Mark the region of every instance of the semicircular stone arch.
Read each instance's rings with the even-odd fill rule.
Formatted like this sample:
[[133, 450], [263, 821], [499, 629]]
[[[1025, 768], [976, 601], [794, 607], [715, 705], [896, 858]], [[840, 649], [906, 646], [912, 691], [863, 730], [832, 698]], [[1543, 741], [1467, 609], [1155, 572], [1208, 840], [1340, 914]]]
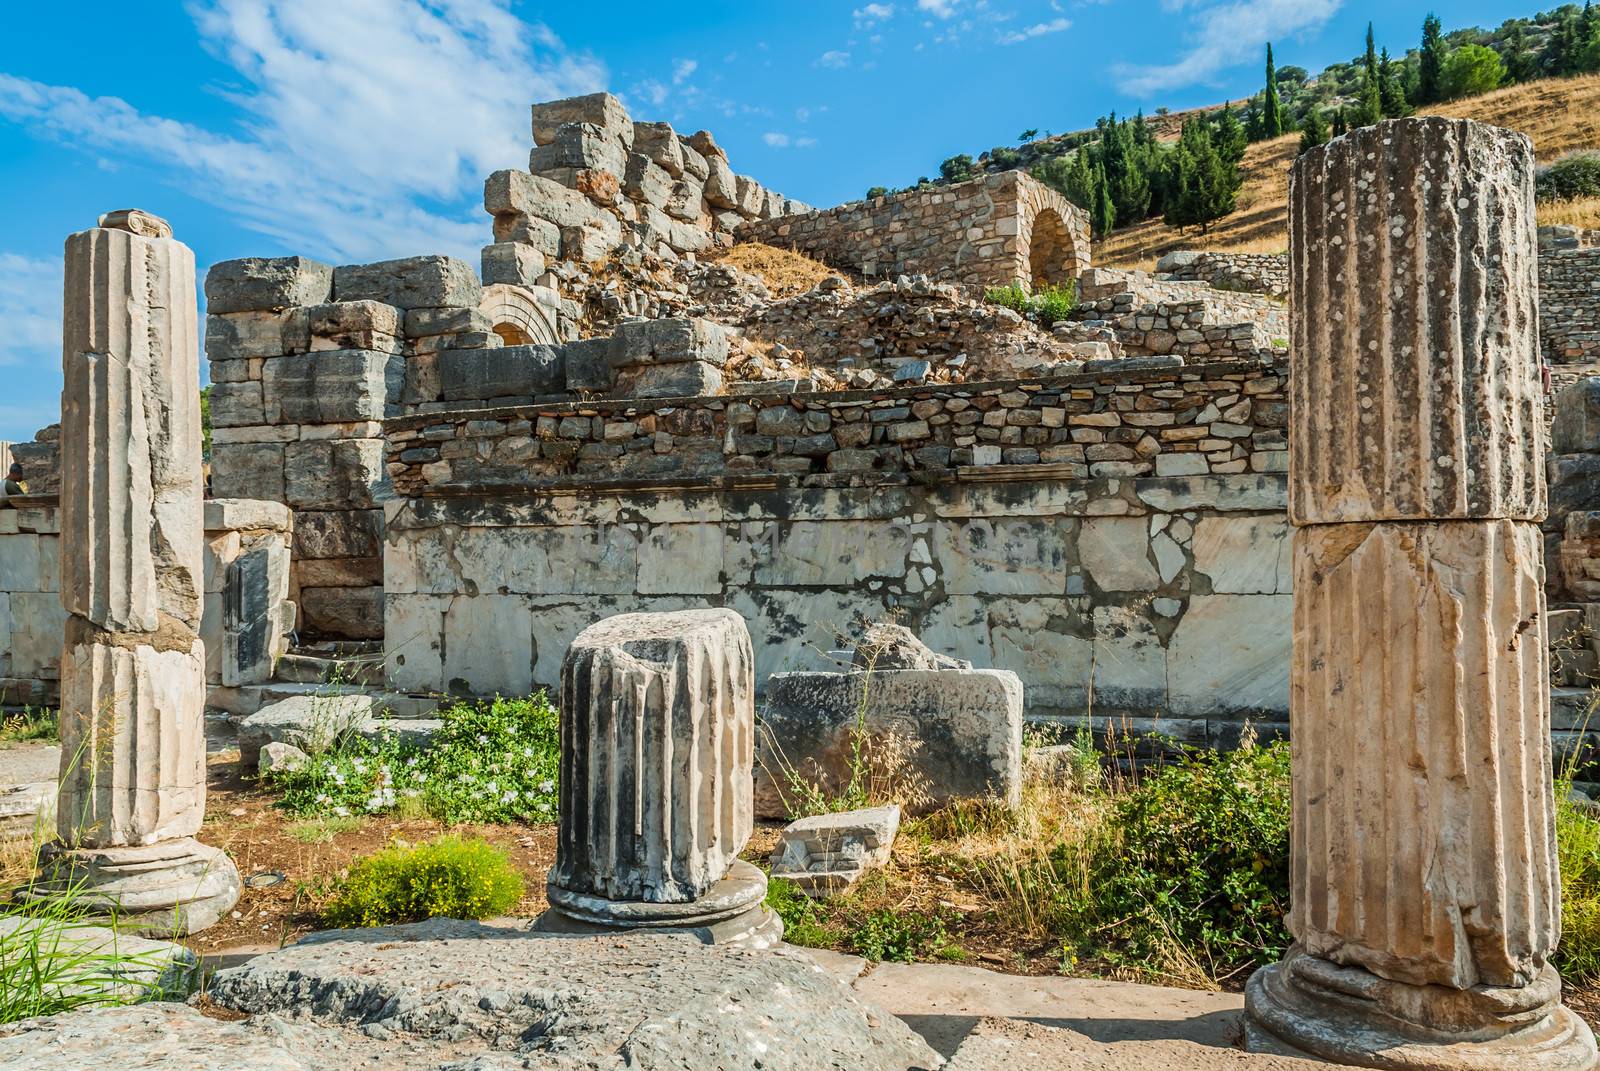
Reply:
[[532, 292], [526, 288], [512, 284], [499, 283], [485, 286], [478, 309], [489, 319], [493, 331], [500, 336], [505, 345], [522, 345], [533, 344], [556, 345], [559, 341], [555, 320], [550, 309], [536, 299]]
[[1090, 234], [1087, 213], [1040, 182], [1025, 183], [1020, 200], [1018, 228], [1021, 244], [1017, 277], [1026, 279], [1034, 288], [1072, 284], [1091, 265]]

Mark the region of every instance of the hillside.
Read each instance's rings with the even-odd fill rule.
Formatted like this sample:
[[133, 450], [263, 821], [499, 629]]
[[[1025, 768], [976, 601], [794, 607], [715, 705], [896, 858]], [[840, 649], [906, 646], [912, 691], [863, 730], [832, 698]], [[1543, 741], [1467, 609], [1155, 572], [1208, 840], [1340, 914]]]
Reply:
[[[1246, 176], [1235, 212], [1212, 226], [1208, 234], [1167, 227], [1158, 219], [1114, 232], [1094, 246], [1094, 263], [1116, 267], [1149, 267], [1161, 256], [1176, 249], [1222, 249], [1273, 253], [1287, 248], [1287, 218], [1288, 170], [1298, 150], [1299, 135], [1249, 145], [1242, 166]], [[1424, 109], [1425, 113], [1473, 119], [1519, 130], [1532, 137], [1540, 161], [1549, 161], [1573, 149], [1600, 148], [1600, 74], [1568, 79], [1551, 79], [1510, 87], [1489, 94]], [[1600, 226], [1600, 203], [1589, 202], [1540, 208], [1540, 222]]]

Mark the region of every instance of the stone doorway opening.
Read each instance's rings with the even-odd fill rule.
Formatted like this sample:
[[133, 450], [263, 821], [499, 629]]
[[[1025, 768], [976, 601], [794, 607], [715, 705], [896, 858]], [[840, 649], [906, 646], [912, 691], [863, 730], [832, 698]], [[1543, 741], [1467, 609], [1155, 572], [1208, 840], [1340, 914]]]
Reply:
[[1045, 287], [1067, 285], [1077, 278], [1078, 259], [1073, 233], [1058, 211], [1053, 208], [1042, 208], [1033, 219], [1028, 251], [1030, 282], [1035, 290]]

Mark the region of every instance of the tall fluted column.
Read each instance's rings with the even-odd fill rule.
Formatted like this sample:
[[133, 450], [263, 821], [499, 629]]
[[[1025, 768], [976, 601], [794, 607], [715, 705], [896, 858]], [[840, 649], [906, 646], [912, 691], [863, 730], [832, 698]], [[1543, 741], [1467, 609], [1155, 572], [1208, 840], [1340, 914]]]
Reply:
[[1560, 981], [1549, 961], [1560, 935], [1540, 520], [1545, 515], [1531, 144], [1521, 135], [1467, 121], [1427, 118], [1381, 123], [1302, 155], [1291, 173], [1292, 374], [1290, 512], [1295, 528], [1295, 609], [1291, 696], [1293, 791], [1291, 950], [1284, 962], [1256, 973], [1246, 991], [1250, 1047], [1376, 1068], [1575, 1071], [1595, 1065], [1595, 1041], [1586, 1025], [1560, 1005]]
[[762, 905], [767, 884], [761, 870], [737, 859], [753, 829], [754, 675], [751, 641], [742, 617], [728, 609], [618, 615], [590, 626], [576, 638], [562, 665], [558, 851], [546, 885], [551, 908], [540, 924], [547, 930], [670, 929], [692, 931], [708, 942], [775, 943], [782, 923]]
[[132, 926], [165, 936], [209, 927], [237, 900], [238, 873], [224, 854], [191, 838], [201, 827], [205, 801], [204, 658], [199, 633], [203, 581], [197, 312], [193, 255], [158, 217], [127, 210], [102, 217], [99, 226], [68, 237], [65, 254], [61, 516], [61, 599], [68, 616], [61, 666], [62, 763], [57, 845], [28, 896], [52, 895], [68, 884]]

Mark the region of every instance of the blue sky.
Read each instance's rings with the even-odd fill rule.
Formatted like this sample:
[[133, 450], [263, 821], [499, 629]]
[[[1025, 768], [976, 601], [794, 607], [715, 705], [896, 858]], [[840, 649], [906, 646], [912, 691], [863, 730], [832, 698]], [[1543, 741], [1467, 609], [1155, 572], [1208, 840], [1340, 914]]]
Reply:
[[836, 3], [544, 3], [531, 0], [147, 0], [135, 5], [84, 0], [74, 5], [12, 4], [0, 66], [0, 194], [7, 222], [0, 249], [0, 439], [25, 439], [59, 415], [60, 259], [63, 238], [113, 207], [140, 207], [166, 217], [205, 266], [234, 256], [302, 253], [338, 263], [433, 252], [475, 257], [490, 232], [481, 204], [481, 179], [499, 167], [526, 167], [530, 102], [605, 88], [622, 95], [635, 117], [712, 130], [737, 168], [794, 197], [822, 206], [857, 198], [871, 185], [909, 185], [951, 154], [1013, 143], [1021, 129], [1078, 129], [1110, 110], [1176, 108], [1249, 95], [1259, 86], [1262, 44], [1274, 40], [1279, 62], [1317, 69], [1358, 54], [1368, 19], [1395, 53], [1414, 45], [1425, 13], [1438, 7], [1449, 29], [1532, 13], [1534, 4], [1429, 0], [889, 0]]

